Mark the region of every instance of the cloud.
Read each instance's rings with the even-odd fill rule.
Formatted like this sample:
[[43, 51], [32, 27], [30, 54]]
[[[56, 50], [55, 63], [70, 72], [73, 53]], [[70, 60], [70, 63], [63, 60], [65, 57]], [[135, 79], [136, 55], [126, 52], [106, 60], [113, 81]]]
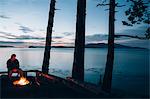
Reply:
[[9, 19], [11, 18], [5, 15], [0, 15], [0, 18], [5, 19]]
[[0, 31], [0, 34], [2, 34], [6, 36], [7, 37], [19, 37], [17, 36], [7, 32]]
[[33, 30], [28, 27], [20, 25], [19, 27], [20, 27], [19, 31], [20, 29], [23, 33], [34, 32]]
[[60, 42], [54, 42], [53, 41], [52, 46], [74, 46], [74, 43], [70, 43]]
[[[115, 39], [115, 43], [125, 45], [127, 46], [138, 47], [150, 49], [150, 40], [141, 40], [132, 38], [122, 37], [123, 38], [119, 38]], [[86, 44], [89, 43], [107, 43], [108, 41], [107, 37], [109, 37], [107, 35], [95, 34], [94, 35], [90, 35], [86, 36]], [[138, 33], [137, 34], [133, 32], [134, 35], [137, 35]], [[133, 30], [130, 31], [137, 31], [133, 29]]]
[[68, 32], [64, 32], [63, 35], [68, 36], [70, 36], [74, 34], [75, 33]]
[[22, 44], [26, 42], [20, 42], [16, 41], [18, 42], [12, 41], [0, 41], [0, 44]]
[[91, 35], [87, 35], [85, 39], [87, 43], [92, 42], [96, 42], [104, 40], [107, 40], [108, 36], [103, 34], [95, 34]]
[[[45, 37], [40, 37], [28, 35], [21, 35], [17, 36], [19, 35], [14, 35], [11, 33], [0, 31], [0, 35], [1, 33], [0, 37], [3, 38], [17, 40], [34, 40], [32, 39], [37, 40], [45, 40]], [[57, 40], [62, 40], [65, 38], [62, 36], [53, 36], [52, 39]]]
[[43, 29], [39, 29], [39, 31], [45, 32], [47, 30]]
[[60, 36], [55, 36], [51, 38], [55, 39], [62, 39], [64, 37]]
[[17, 36], [10, 33], [0, 31], [0, 34], [2, 34], [4, 35], [0, 35], [1, 38], [4, 38], [16, 40], [29, 40], [33, 39], [40, 40], [45, 40], [45, 38], [43, 37], [39, 37], [27, 35], [23, 35]]
[[1, 39], [2, 38], [10, 39], [10, 38], [6, 36], [1, 36], [0, 34]]
[[17, 38], [13, 38], [13, 39], [24, 40], [28, 40], [31, 39], [29, 40], [33, 39], [40, 40], [44, 40], [46, 38], [42, 37], [38, 37], [27, 35], [23, 35], [19, 36]]
[[144, 25], [136, 28], [121, 30], [123, 31], [120, 32], [116, 34], [122, 34], [131, 35], [136, 36], [134, 35], [140, 36], [144, 36], [145, 34], [146, 29], [147, 31], [148, 25]]
[[[27, 42], [31, 42], [39, 44], [39, 42], [43, 43], [44, 45], [45, 41], [45, 37], [42, 37], [35, 35], [32, 33], [32, 35], [26, 34], [21, 35], [17, 36], [19, 35], [14, 35], [11, 33], [0, 31], [0, 38], [4, 38], [4, 40], [7, 39], [5, 40], [11, 41], [22, 42], [20, 41]], [[63, 32], [65, 33], [62, 33], [58, 35], [54, 35], [52, 38], [52, 43], [54, 44], [58, 44], [67, 46], [67, 44], [70, 45], [74, 45], [75, 40], [74, 37], [74, 33], [67, 32]], [[115, 43], [128, 45], [133, 46], [140, 47], [144, 47], [142, 46], [147, 47], [148, 45], [148, 43], [146, 43], [150, 41], [139, 40], [131, 38], [123, 37], [115, 39]], [[100, 34], [86, 35], [85, 40], [86, 40], [86, 44], [89, 43], [107, 43], [108, 37], [109, 36], [105, 34], [101, 34], [99, 33]], [[140, 36], [144, 35], [144, 31], [148, 28], [145, 26], [140, 26], [142, 27], [128, 29], [120, 31], [121, 32], [115, 34], [119, 34], [136, 35]], [[137, 42], [139, 43], [136, 43]]]

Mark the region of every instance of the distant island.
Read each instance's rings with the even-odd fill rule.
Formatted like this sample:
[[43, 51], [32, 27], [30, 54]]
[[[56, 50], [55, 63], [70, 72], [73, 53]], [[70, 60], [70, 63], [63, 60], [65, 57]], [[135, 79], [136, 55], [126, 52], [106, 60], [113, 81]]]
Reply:
[[[108, 46], [108, 44], [104, 43], [88, 43], [90, 44], [86, 44], [85, 47], [88, 48], [107, 48]], [[115, 45], [115, 48], [130, 48], [141, 49], [145, 49], [147, 48], [135, 47], [127, 46], [119, 44], [115, 44], [117, 43], [113, 44]]]
[[[108, 45], [106, 43], [89, 43], [85, 45], [85, 48], [107, 48]], [[121, 45], [121, 44], [115, 44], [115, 48], [128, 48], [128, 49], [147, 49], [147, 48], [141, 48], [141, 47], [131, 47], [131, 46], [125, 46], [125, 45]], [[52, 48], [74, 48], [74, 46], [52, 46]], [[0, 48], [16, 48], [15, 46], [11, 46], [11, 45], [0, 45]], [[33, 45], [32, 46], [28, 46], [28, 48], [45, 48], [45, 46], [33, 46]], [[20, 47], [23, 48], [23, 47]], [[18, 48], [18, 47], [17, 48]], [[26, 47], [25, 48], [26, 48]]]
[[12, 47], [15, 47], [13, 46], [12, 46], [0, 45], [0, 48]]
[[[88, 43], [90, 44], [86, 44], [85, 47], [86, 48], [107, 48], [108, 45], [105, 43]], [[119, 44], [115, 44], [115, 48], [127, 48], [134, 49], [132, 48], [139, 49], [147, 49], [145, 48], [135, 47], [127, 46]], [[52, 48], [74, 48], [74, 46], [52, 46]], [[27, 48], [43, 48], [46, 46], [30, 46]]]

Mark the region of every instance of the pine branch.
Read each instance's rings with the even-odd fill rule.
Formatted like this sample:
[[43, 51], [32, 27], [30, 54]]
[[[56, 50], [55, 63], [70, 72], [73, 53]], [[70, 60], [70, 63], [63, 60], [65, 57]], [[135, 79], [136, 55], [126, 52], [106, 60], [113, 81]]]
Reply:
[[57, 10], [62, 10], [60, 9], [54, 9]]
[[106, 6], [111, 4], [105, 4], [101, 3], [103, 4], [97, 4], [97, 6], [95, 7], [102, 6]]
[[127, 5], [125, 5], [116, 5], [116, 7], [123, 7]]

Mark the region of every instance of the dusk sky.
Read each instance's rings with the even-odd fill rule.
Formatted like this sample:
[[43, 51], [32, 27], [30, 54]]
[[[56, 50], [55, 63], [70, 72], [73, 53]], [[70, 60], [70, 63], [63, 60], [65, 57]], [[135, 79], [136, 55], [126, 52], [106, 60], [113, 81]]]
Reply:
[[[4, 44], [8, 44], [13, 42], [18, 43], [27, 43], [44, 44], [45, 40], [47, 23], [48, 23], [48, 16], [50, 0], [0, 0], [0, 45]], [[76, 6], [77, 0], [55, 0], [57, 1], [56, 5], [56, 9], [61, 9], [56, 11], [54, 24], [53, 33], [53, 44], [62, 45], [73, 45], [74, 43], [76, 19]], [[105, 42], [106, 42], [108, 31], [108, 11], [104, 11], [109, 7], [96, 7], [100, 0], [87, 0], [87, 6], [86, 27], [86, 43]], [[126, 20], [124, 13], [128, 5], [125, 5], [127, 6], [122, 8], [118, 8], [115, 10], [119, 11], [116, 15], [116, 20], [117, 18], [115, 32], [117, 33], [121, 33], [125, 34], [125, 33], [133, 35], [138, 35], [143, 36], [147, 26], [143, 25], [137, 25], [133, 27], [131, 27], [123, 26], [121, 20]], [[116, 42], [123, 43], [133, 42], [133, 46], [135, 41], [138, 45], [137, 41], [138, 40], [133, 39], [125, 38], [121, 40], [116, 40]], [[148, 46], [146, 42], [150, 42], [148, 41], [138, 41], [141, 45]], [[128, 4], [124, 2], [121, 2], [125, 0], [119, 0], [117, 1], [121, 4]]]

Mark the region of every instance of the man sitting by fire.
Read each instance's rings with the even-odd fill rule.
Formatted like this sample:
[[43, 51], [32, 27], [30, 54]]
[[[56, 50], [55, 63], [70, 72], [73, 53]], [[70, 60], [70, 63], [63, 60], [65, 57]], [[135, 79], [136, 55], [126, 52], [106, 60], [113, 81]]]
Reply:
[[19, 62], [16, 58], [16, 54], [12, 54], [10, 60], [9, 58], [7, 62], [8, 74], [9, 78], [11, 78], [12, 74], [12, 73], [16, 73], [20, 74], [20, 77], [23, 77], [23, 72], [19, 67]]

